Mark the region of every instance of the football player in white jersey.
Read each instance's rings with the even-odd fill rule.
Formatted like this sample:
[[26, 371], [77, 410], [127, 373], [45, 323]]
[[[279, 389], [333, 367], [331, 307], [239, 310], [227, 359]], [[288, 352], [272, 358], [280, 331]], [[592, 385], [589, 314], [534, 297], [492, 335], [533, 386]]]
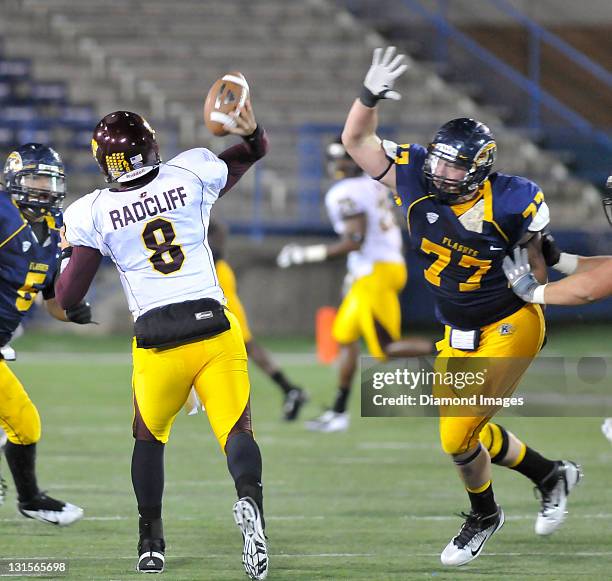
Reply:
[[236, 317], [224, 307], [224, 296], [219, 284], [206, 234], [212, 205], [238, 181], [248, 168], [267, 152], [267, 136], [256, 122], [248, 101], [231, 131], [245, 140], [218, 155], [202, 147], [183, 152], [164, 164], [160, 159], [154, 129], [138, 114], [120, 110], [104, 117], [93, 130], [92, 151], [109, 185], [77, 200], [65, 212], [65, 245], [62, 269], [55, 286], [60, 305], [70, 306], [82, 300], [104, 255], [116, 265], [134, 320], [133, 360], [134, 446], [131, 473], [140, 516], [137, 571], [154, 573], [163, 571], [165, 546], [161, 516], [164, 479], [163, 457], [173, 421], [194, 386], [227, 461], [239, 499], [234, 506], [234, 518], [244, 537], [243, 564], [251, 579], [265, 579], [269, 567], [264, 532], [261, 455], [252, 433], [249, 399], [250, 390], [245, 347]]
[[343, 256], [347, 257], [346, 293], [340, 306], [332, 330], [334, 338], [340, 345], [340, 365], [337, 395], [333, 406], [318, 418], [305, 424], [309, 430], [327, 432], [345, 431], [349, 425], [347, 407], [350, 390], [357, 367], [359, 352], [359, 339], [363, 337], [371, 356], [382, 360], [391, 355], [413, 356], [432, 353], [431, 341], [418, 338], [400, 340], [401, 318], [399, 295], [406, 283], [407, 273], [402, 247], [402, 236], [393, 212], [393, 206], [388, 189], [364, 174], [348, 155], [339, 138], [328, 145], [326, 152], [329, 176], [337, 180], [325, 196], [326, 209], [335, 231], [342, 238], [338, 243], [306, 246], [291, 244], [285, 246], [276, 259], [281, 268]]

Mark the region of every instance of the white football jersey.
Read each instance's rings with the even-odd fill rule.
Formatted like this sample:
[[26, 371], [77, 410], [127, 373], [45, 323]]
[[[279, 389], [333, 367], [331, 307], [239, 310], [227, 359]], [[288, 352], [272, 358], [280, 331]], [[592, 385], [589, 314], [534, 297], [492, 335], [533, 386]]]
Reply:
[[207, 236], [211, 208], [227, 180], [227, 165], [209, 150], [198, 148], [186, 151], [160, 166], [158, 177], [142, 187], [121, 191], [110, 188], [95, 191], [81, 198], [69, 206], [64, 213], [67, 241], [73, 246], [85, 246], [96, 248], [115, 263], [134, 319], [153, 308], [168, 304], [208, 297], [224, 302], [223, 293], [219, 285]]
[[326, 194], [325, 201], [328, 215], [337, 234], [343, 235], [345, 227], [344, 220], [358, 214], [366, 214], [366, 229], [365, 238], [360, 249], [349, 253], [347, 260], [348, 273], [355, 279], [371, 274], [375, 262], [405, 263], [402, 248], [402, 235], [393, 212], [393, 207], [388, 188], [366, 175], [357, 177], [346, 178], [334, 184]]

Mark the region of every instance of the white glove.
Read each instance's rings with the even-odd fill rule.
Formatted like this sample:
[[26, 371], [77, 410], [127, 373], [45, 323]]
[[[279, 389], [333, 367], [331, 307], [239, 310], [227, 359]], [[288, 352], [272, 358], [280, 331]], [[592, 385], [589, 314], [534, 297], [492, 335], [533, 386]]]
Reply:
[[405, 55], [401, 54], [395, 55], [396, 48], [392, 46], [385, 48], [384, 55], [382, 47], [374, 49], [372, 64], [364, 80], [364, 89], [360, 98], [363, 104], [369, 107], [375, 106], [377, 101], [381, 99], [401, 100], [401, 95], [397, 92], [392, 90], [395, 80], [405, 72], [409, 67], [408, 63], [404, 63]]
[[544, 287], [547, 285], [541, 285], [537, 280], [531, 271], [527, 248], [516, 247], [514, 250], [514, 260], [509, 256], [505, 257], [502, 264], [505, 275], [510, 283], [515, 294], [519, 296], [523, 301], [534, 303], [544, 304]]
[[7, 361], [15, 361], [16, 359], [16, 353], [14, 349], [8, 344], [7, 344], [0, 349], [0, 353], [3, 359]]
[[306, 262], [319, 262], [325, 260], [327, 256], [327, 249], [325, 244], [308, 246], [302, 246], [295, 244], [288, 244], [283, 247], [277, 257], [277, 265], [281, 268], [288, 268], [289, 266], [302, 264]]

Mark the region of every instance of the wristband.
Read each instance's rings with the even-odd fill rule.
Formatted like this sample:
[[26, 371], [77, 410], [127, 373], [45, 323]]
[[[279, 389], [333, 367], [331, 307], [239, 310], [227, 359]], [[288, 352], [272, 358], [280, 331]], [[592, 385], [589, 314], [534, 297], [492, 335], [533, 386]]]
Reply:
[[250, 135], [246, 136], [243, 137], [244, 140], [251, 145], [252, 144], [260, 138], [262, 133], [263, 133], [263, 126], [262, 128], [260, 124], [258, 124], [255, 129]]
[[538, 285], [540, 286], [536, 287], [533, 293], [533, 297], [531, 302], [544, 305], [545, 303], [544, 295], [544, 291], [547, 285]]
[[380, 97], [375, 95], [364, 85], [360, 94], [359, 99], [364, 106], [371, 108], [375, 107]]
[[325, 244], [321, 244], [319, 245], [313, 245], [304, 247], [304, 262], [321, 262], [327, 259], [327, 248]]
[[73, 246], [68, 246], [61, 251], [59, 258], [59, 270], [60, 275], [64, 271], [68, 264], [73, 251]]
[[561, 252], [559, 260], [552, 268], [566, 275], [570, 275], [574, 273], [578, 267], [578, 255]]

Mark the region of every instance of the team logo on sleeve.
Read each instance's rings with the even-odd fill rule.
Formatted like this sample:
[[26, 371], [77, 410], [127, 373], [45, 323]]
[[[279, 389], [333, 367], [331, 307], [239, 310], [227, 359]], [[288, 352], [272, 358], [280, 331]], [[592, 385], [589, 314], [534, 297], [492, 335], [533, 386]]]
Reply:
[[498, 328], [499, 334], [503, 336], [505, 336], [513, 334], [515, 329], [513, 325], [509, 323], [502, 323]]
[[427, 212], [426, 214], [426, 218], [429, 223], [429, 224], [433, 224], [438, 220], [439, 216], [437, 213], [431, 212]]

